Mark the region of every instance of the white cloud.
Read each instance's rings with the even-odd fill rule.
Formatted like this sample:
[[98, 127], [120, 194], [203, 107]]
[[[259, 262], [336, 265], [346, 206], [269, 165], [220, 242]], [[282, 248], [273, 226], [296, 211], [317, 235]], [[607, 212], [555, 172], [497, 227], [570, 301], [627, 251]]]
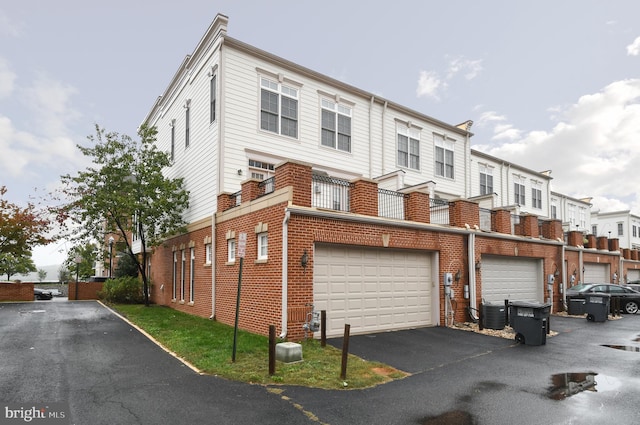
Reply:
[[463, 77], [468, 80], [474, 79], [483, 69], [482, 64], [482, 60], [473, 60], [467, 59], [463, 57], [454, 58], [454, 59], [450, 61], [448, 70], [447, 79], [451, 79], [457, 74], [466, 72]]
[[555, 107], [552, 112], [558, 115], [559, 121], [550, 132], [540, 131], [518, 134], [502, 115], [495, 112], [484, 112], [478, 121], [486, 127], [493, 128], [493, 142], [481, 146], [483, 151], [538, 171], [552, 169], [553, 189], [571, 196], [582, 197], [588, 196], [598, 200], [598, 208], [604, 211], [618, 210], [628, 204], [640, 207], [640, 185], [636, 182], [637, 166], [640, 162], [640, 144], [638, 140], [640, 133], [640, 79], [618, 81], [610, 84], [597, 93], [583, 96], [561, 112]]
[[23, 24], [18, 22], [8, 16], [0, 9], [0, 36], [7, 36], [16, 38], [21, 36]]
[[442, 81], [436, 72], [432, 71], [420, 71], [420, 74], [418, 82], [418, 86], [416, 92], [418, 97], [431, 97], [439, 101], [439, 91], [446, 88], [446, 83]]
[[8, 97], [12, 94], [15, 85], [15, 81], [17, 77], [15, 73], [10, 69], [9, 64], [4, 58], [0, 57], [0, 99]]
[[68, 132], [67, 128], [69, 124], [77, 120], [82, 115], [72, 107], [71, 101], [73, 96], [77, 93], [77, 89], [71, 85], [52, 79], [46, 75], [42, 74], [35, 79], [31, 85], [24, 90], [24, 101], [26, 106], [33, 110], [38, 119], [38, 124], [44, 132], [53, 136], [57, 137]]
[[627, 55], [632, 56], [638, 56], [640, 53], [640, 37], [637, 37], [631, 44], [626, 47], [627, 51]]

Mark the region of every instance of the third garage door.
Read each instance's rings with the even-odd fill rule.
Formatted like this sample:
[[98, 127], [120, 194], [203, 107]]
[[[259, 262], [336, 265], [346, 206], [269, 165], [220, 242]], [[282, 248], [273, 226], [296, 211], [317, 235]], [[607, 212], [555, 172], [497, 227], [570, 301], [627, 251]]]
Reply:
[[541, 260], [518, 257], [483, 256], [481, 261], [482, 297], [485, 302], [503, 303], [505, 299], [513, 301], [524, 301], [543, 302], [543, 289], [541, 265]]
[[327, 310], [327, 336], [338, 336], [343, 334], [345, 324], [350, 324], [351, 334], [358, 334], [425, 326], [433, 324], [431, 301], [432, 274], [431, 270], [432, 254], [420, 251], [368, 248], [338, 245], [316, 245], [314, 257], [314, 298], [315, 310]]

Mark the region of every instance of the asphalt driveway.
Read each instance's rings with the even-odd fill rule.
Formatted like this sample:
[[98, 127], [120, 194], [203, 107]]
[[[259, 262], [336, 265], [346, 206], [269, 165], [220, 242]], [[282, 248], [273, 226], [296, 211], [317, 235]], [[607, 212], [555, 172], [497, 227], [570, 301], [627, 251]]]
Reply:
[[[24, 423], [6, 419], [2, 414], [7, 406], [29, 406], [36, 403], [60, 403], [67, 411], [66, 424], [361, 424], [600, 424], [604, 423], [635, 424], [640, 420], [637, 402], [640, 398], [640, 315], [602, 323], [592, 323], [582, 319], [552, 317], [552, 328], [560, 333], [541, 346], [517, 345], [513, 341], [447, 328], [428, 328], [351, 337], [350, 351], [366, 359], [381, 361], [410, 373], [407, 378], [364, 390], [322, 390], [289, 386], [262, 386], [233, 382], [211, 376], [201, 376], [164, 351], [107, 309], [95, 302], [43, 302], [0, 305], [0, 424]], [[581, 382], [585, 390], [557, 400], [557, 383]], [[340, 346], [343, 341], [336, 339], [329, 342]]]

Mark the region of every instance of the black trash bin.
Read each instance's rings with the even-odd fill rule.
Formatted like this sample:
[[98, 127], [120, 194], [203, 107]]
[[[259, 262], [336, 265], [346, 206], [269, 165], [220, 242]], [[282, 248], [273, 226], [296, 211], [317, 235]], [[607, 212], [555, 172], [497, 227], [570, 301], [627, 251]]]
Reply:
[[602, 293], [589, 293], [585, 295], [585, 310], [587, 320], [595, 322], [605, 322], [608, 318], [610, 306], [610, 294]]
[[529, 345], [542, 345], [546, 344], [546, 337], [548, 329], [551, 305], [542, 303], [532, 302], [520, 302], [516, 301], [509, 304], [509, 316], [511, 326], [516, 334], [515, 341]]
[[567, 297], [568, 315], [581, 315], [585, 314], [585, 299], [582, 297], [579, 298]]

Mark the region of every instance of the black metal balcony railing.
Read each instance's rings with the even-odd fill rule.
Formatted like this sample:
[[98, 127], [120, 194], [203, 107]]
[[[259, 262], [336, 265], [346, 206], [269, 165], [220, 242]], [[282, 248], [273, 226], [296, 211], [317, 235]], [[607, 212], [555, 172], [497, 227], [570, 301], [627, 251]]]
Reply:
[[446, 200], [430, 198], [430, 222], [434, 224], [438, 224], [449, 225], [449, 202]]
[[262, 181], [258, 184], [259, 193], [258, 194], [259, 197], [271, 193], [275, 190], [275, 176], [270, 178], [269, 178]]
[[231, 195], [231, 204], [230, 208], [233, 208], [238, 206], [241, 205], [241, 198], [242, 192], [241, 190], [236, 192]]
[[405, 220], [405, 199], [409, 196], [399, 192], [378, 188], [378, 215], [381, 217]]
[[317, 174], [312, 174], [312, 207], [323, 208], [349, 212], [350, 210], [350, 197], [351, 183], [346, 180], [331, 177]]

